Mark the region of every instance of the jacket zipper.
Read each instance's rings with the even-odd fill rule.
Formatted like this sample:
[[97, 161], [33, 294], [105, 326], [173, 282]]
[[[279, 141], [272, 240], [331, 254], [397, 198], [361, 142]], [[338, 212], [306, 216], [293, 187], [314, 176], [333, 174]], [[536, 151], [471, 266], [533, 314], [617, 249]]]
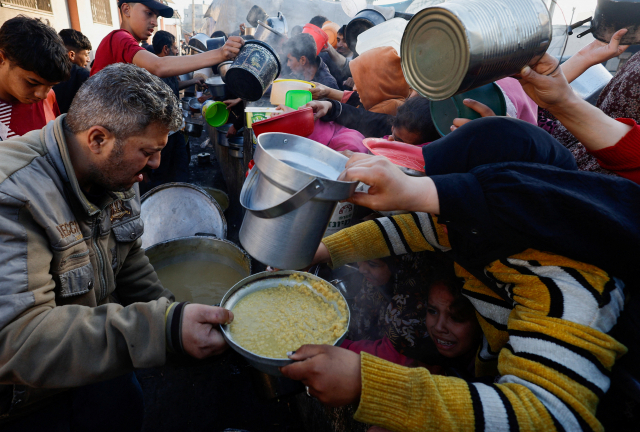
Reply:
[[99, 248], [98, 240], [100, 232], [100, 224], [101, 220], [100, 217], [95, 217], [95, 228], [94, 241], [94, 248], [98, 259], [99, 271], [101, 285], [100, 294], [101, 292], [100, 298], [97, 300], [100, 301], [105, 298], [106, 294], [106, 281], [104, 278], [104, 262], [102, 254]]

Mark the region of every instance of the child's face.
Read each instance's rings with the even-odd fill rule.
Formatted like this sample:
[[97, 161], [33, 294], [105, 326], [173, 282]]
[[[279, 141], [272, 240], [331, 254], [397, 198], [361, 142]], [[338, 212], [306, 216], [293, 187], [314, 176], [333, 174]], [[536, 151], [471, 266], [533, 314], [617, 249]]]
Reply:
[[28, 104], [38, 102], [46, 98], [53, 85], [58, 83], [47, 81], [34, 72], [23, 69], [17, 66], [11, 61], [1, 56], [3, 61], [0, 65], [0, 85], [3, 97], [8, 102], [18, 102]]
[[389, 281], [392, 275], [391, 271], [386, 263], [379, 259], [373, 259], [373, 260], [358, 262], [359, 272], [374, 286], [383, 286]]
[[81, 67], [85, 67], [89, 64], [90, 60], [89, 50], [85, 50], [75, 51], [71, 50], [68, 52], [71, 62]]
[[389, 140], [410, 144], [415, 145], [419, 144], [423, 144], [420, 138], [420, 133], [412, 132], [401, 126], [397, 127], [393, 126], [392, 129], [392, 134]]
[[444, 357], [453, 358], [468, 354], [476, 349], [481, 335], [481, 330], [475, 316], [464, 319], [452, 313], [451, 308], [454, 301], [454, 297], [443, 283], [435, 283], [430, 290], [428, 300], [426, 324], [428, 333], [439, 351]]
[[133, 32], [133, 36], [138, 40], [144, 40], [149, 38], [152, 36], [154, 29], [158, 24], [158, 13], [155, 11], [140, 3], [130, 3], [122, 6], [123, 15], [127, 18], [130, 26]]

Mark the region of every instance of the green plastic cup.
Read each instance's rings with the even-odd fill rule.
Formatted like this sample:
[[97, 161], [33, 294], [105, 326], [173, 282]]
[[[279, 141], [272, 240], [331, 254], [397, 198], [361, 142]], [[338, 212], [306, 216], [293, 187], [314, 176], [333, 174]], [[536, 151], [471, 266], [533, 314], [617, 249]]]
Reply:
[[213, 127], [219, 127], [227, 123], [229, 115], [229, 111], [224, 103], [220, 101], [214, 101], [211, 103], [207, 103], [206, 108], [203, 105], [203, 115], [208, 124]]

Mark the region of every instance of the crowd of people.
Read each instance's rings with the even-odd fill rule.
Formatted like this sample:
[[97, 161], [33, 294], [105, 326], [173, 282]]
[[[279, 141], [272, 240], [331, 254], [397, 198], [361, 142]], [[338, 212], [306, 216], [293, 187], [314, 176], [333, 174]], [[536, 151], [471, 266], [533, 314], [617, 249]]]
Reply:
[[[640, 354], [637, 289], [640, 282], [640, 116], [638, 111], [640, 54], [634, 55], [609, 82], [594, 107], [578, 97], [568, 84], [591, 67], [623, 53], [622, 29], [608, 43], [593, 41], [562, 65], [548, 54], [518, 75], [495, 81], [507, 104], [507, 116], [499, 116], [477, 100], [463, 101], [483, 118], [454, 120], [449, 134], [442, 138], [432, 121], [429, 101], [407, 85], [398, 52], [392, 47], [377, 47], [359, 55], [345, 43], [345, 25], [338, 30], [336, 44], [319, 47], [303, 26], [324, 27], [328, 19], [319, 15], [293, 28], [280, 48], [282, 76], [311, 81], [315, 127], [311, 139], [351, 156], [339, 180], [369, 184], [368, 193], [356, 192], [349, 201], [372, 210], [402, 212], [390, 217], [371, 216], [322, 240], [313, 263], [336, 267], [356, 262], [361, 278], [351, 303], [351, 326], [341, 347], [305, 345], [288, 356], [296, 362], [281, 369], [286, 377], [302, 381], [310, 395], [331, 406], [357, 404], [356, 420], [390, 430], [598, 430], [635, 419], [636, 413], [619, 415], [620, 408], [639, 400]], [[89, 69], [91, 42], [79, 31], [67, 29], [57, 32], [39, 20], [21, 16], [7, 20], [0, 29], [0, 258], [0, 428], [12, 430], [141, 430], [143, 403], [133, 369], [164, 365], [168, 352], [202, 358], [222, 353], [227, 347], [217, 327], [234, 319], [231, 312], [218, 307], [178, 302], [162, 285], [141, 246], [140, 191], [168, 181], [188, 181], [189, 162], [179, 91], [204, 82], [199, 76], [182, 82], [177, 76], [235, 58], [250, 35], [215, 33], [210, 37], [226, 37], [221, 49], [177, 58], [186, 49], [170, 32], [156, 30], [158, 16], [171, 17], [174, 9], [153, 0], [117, 3], [122, 26], [101, 40]], [[425, 177], [409, 177], [384, 157], [370, 156], [362, 140], [373, 137], [419, 146], [424, 157]], [[244, 101], [235, 98], [226, 104], [243, 112]], [[243, 115], [228, 133], [242, 129]]]

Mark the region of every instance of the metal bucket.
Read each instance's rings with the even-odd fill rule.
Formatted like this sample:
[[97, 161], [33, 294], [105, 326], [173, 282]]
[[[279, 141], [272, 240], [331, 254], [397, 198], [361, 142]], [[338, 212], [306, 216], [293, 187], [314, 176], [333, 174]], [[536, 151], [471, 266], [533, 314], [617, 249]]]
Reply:
[[281, 65], [277, 55], [273, 48], [264, 42], [256, 40], [248, 40], [245, 44], [231, 66], [226, 73], [225, 80], [229, 90], [235, 95], [243, 99], [250, 101], [254, 101], [259, 100], [267, 89], [279, 75], [281, 70]]
[[570, 84], [575, 93], [579, 95], [580, 97], [593, 105], [596, 104], [600, 94], [606, 85], [611, 81], [612, 77], [611, 73], [601, 64], [597, 64], [588, 69]]
[[283, 133], [265, 133], [260, 135], [254, 157], [255, 165], [244, 183], [239, 202], [247, 209], [239, 235], [240, 241], [249, 254], [262, 263], [278, 268], [295, 269], [305, 268], [311, 263], [337, 202], [346, 199], [352, 195], [358, 183], [336, 181], [349, 159], [339, 153], [317, 142], [297, 136]]
[[228, 267], [238, 274], [239, 279], [235, 280], [227, 286], [212, 288], [215, 292], [202, 292], [192, 285], [194, 280], [183, 274], [184, 284], [174, 285], [163, 285], [176, 296], [176, 301], [187, 301], [206, 304], [219, 304], [226, 292], [234, 285], [251, 274], [251, 260], [247, 253], [230, 241], [207, 236], [189, 236], [165, 241], [154, 245], [146, 250], [145, 253], [155, 270], [162, 274], [162, 270], [172, 266], [177, 270], [186, 264], [193, 263], [213, 263]]
[[239, 134], [239, 135], [232, 137], [228, 139], [229, 147], [229, 156], [239, 159], [244, 159], [244, 138], [243, 134]]
[[[319, 281], [323, 282], [332, 288], [346, 301], [341, 291], [330, 283], [312, 274], [294, 271], [280, 271], [276, 272], [264, 272], [255, 274], [244, 279], [236, 284], [226, 293], [221, 302], [220, 306], [230, 310], [243, 298], [252, 293], [262, 290], [276, 287], [280, 284], [287, 286], [291, 286], [303, 284], [308, 286], [312, 290], [309, 280]], [[222, 325], [221, 328], [223, 336], [231, 348], [243, 356], [252, 366], [261, 371], [274, 376], [281, 376], [279, 368], [292, 363], [294, 361], [287, 359], [269, 358], [252, 353], [236, 343], [230, 333], [229, 325]], [[347, 320], [346, 332], [334, 342], [333, 346], [339, 346], [345, 339], [350, 323], [350, 315]], [[305, 275], [305, 280], [301, 281], [297, 281], [289, 278], [294, 274]], [[348, 307], [346, 312], [349, 313]]]
[[141, 201], [141, 218], [144, 223], [144, 233], [142, 237], [142, 248], [148, 248], [158, 243], [176, 238], [193, 236], [197, 233], [203, 233], [212, 234], [221, 239], [226, 238], [227, 224], [223, 212], [216, 200], [201, 188], [187, 183], [168, 183], [159, 186], [144, 194]]
[[423, 96], [431, 100], [443, 100], [458, 94], [520, 72], [524, 66], [536, 63], [544, 54], [551, 43], [552, 25], [547, 7], [542, 0], [452, 0], [446, 3], [424, 9], [417, 13], [408, 24], [403, 35], [401, 47], [402, 68], [405, 78], [410, 86]]

